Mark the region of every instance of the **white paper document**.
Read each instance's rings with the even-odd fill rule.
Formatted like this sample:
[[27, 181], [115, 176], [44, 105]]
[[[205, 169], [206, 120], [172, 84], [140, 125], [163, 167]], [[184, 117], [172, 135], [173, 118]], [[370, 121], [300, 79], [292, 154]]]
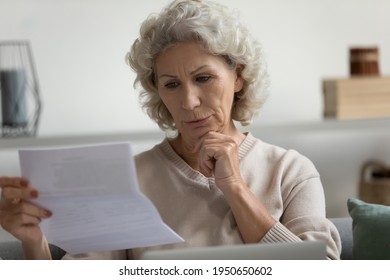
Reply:
[[53, 212], [53, 216], [42, 220], [41, 227], [49, 242], [72, 254], [88, 252], [126, 249], [182, 242], [184, 240], [179, 236], [163, 222], [157, 210], [151, 202], [139, 189], [132, 151], [130, 143], [114, 143], [97, 145], [49, 149], [28, 149], [20, 150], [19, 154], [22, 176], [28, 178], [32, 186], [39, 190], [39, 198], [31, 201]]

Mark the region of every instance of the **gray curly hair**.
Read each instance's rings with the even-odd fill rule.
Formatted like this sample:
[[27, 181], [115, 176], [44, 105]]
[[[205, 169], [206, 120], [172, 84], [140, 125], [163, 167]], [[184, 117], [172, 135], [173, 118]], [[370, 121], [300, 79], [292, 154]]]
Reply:
[[156, 122], [162, 130], [176, 130], [173, 118], [159, 96], [157, 89], [154, 68], [155, 58], [166, 49], [182, 42], [197, 41], [211, 54], [224, 57], [230, 66], [242, 65], [243, 69], [240, 74], [244, 81], [242, 90], [236, 93], [231, 113], [233, 120], [238, 121], [243, 125], [249, 125], [266, 100], [265, 90], [268, 84], [268, 77], [263, 59], [262, 50], [258, 42], [250, 36], [249, 32], [240, 22], [236, 14], [228, 11], [226, 7], [211, 1], [193, 0], [175, 0], [158, 14], [152, 14], [141, 25], [139, 38], [136, 39], [126, 57], [127, 62], [136, 73], [134, 88], [141, 83], [140, 100], [142, 107], [152, 120]]

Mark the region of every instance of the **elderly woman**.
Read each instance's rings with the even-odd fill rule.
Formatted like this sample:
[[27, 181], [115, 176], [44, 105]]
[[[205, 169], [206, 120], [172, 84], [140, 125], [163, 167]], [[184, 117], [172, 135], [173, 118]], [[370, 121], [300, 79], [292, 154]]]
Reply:
[[[299, 242], [306, 240], [324, 240], [327, 245], [327, 255], [329, 259], [338, 259], [340, 254], [340, 240], [337, 231], [331, 222], [326, 219], [323, 188], [317, 170], [309, 160], [295, 151], [281, 148], [261, 141], [249, 133], [243, 133], [235, 126], [235, 121], [245, 125], [249, 123], [263, 103], [266, 78], [260, 47], [238, 20], [221, 5], [208, 1], [180, 0], [172, 3], [159, 14], [150, 16], [141, 26], [140, 36], [134, 43], [127, 57], [129, 63], [137, 74], [135, 84], [142, 85], [141, 102], [148, 115], [164, 130], [175, 131], [174, 137], [168, 137], [152, 149], [136, 156], [138, 179], [143, 193], [154, 203], [163, 219], [172, 229], [185, 239], [184, 243], [147, 248], [141, 248], [110, 252], [101, 252], [72, 256], [68, 255], [64, 258], [139, 258], [145, 250], [250, 243]], [[27, 203], [24, 199], [32, 199], [38, 195], [37, 191], [29, 186], [27, 180], [18, 178], [2, 178], [1, 184], [3, 188], [1, 223], [4, 228], [21, 240], [27, 257], [34, 258], [50, 258], [47, 241], [38, 227], [40, 219], [50, 216], [50, 212]]]

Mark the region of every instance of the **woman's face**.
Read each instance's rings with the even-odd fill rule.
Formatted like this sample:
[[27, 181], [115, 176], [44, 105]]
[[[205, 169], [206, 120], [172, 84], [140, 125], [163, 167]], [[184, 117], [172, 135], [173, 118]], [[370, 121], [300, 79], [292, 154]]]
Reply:
[[181, 135], [184, 139], [196, 141], [208, 132], [213, 131], [230, 135], [233, 133], [234, 126], [231, 116], [231, 111], [234, 97], [234, 93], [240, 91], [243, 85], [243, 79], [237, 75], [236, 68], [230, 67], [222, 57], [209, 54], [197, 43], [192, 42], [178, 44], [168, 49], [157, 57], [155, 62], [157, 81], [157, 88], [161, 99], [173, 117], [176, 127]]

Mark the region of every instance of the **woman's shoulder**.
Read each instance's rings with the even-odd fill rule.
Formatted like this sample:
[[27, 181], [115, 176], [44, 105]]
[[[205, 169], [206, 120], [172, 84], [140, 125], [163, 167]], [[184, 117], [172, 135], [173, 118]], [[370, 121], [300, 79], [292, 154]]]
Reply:
[[263, 140], [261, 138], [255, 137], [252, 133], [248, 133], [246, 140], [246, 142], [250, 143], [251, 148], [251, 152], [259, 153], [268, 158], [275, 159], [280, 158], [285, 156], [286, 154], [299, 157], [302, 156], [298, 151], [277, 145], [271, 143]]
[[305, 155], [296, 150], [287, 147], [283, 147], [264, 141], [251, 135], [253, 138], [253, 143], [254, 141], [252, 152], [251, 150], [252, 155], [261, 158], [265, 160], [269, 163], [273, 163], [283, 167], [292, 166], [303, 168], [315, 169], [313, 162]]
[[159, 143], [147, 150], [145, 150], [135, 155], [134, 158], [137, 167], [144, 165], [148, 165], [149, 166], [154, 164], [160, 164], [161, 160], [163, 160], [165, 156], [164, 155], [166, 150], [169, 149], [169, 144], [167, 139], [165, 138]]

